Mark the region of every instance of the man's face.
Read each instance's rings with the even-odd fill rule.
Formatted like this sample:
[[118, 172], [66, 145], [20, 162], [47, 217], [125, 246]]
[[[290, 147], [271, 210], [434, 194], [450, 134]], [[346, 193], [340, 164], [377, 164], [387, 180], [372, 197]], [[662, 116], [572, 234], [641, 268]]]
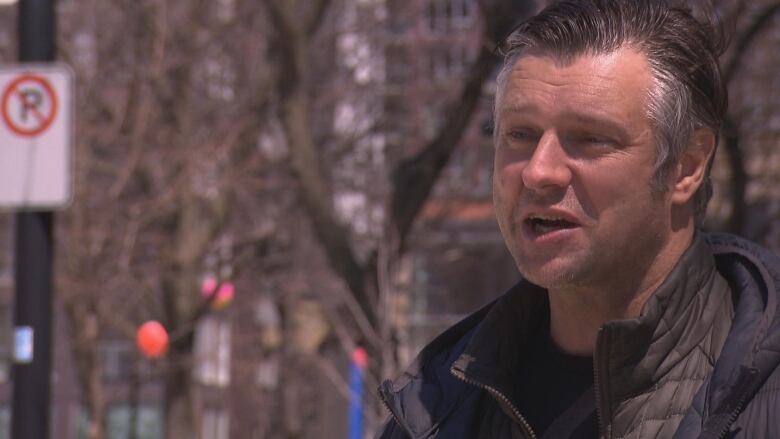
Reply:
[[645, 57], [631, 49], [621, 49], [611, 54], [578, 56], [568, 64], [542, 54], [529, 53], [522, 56], [510, 72], [498, 107], [494, 182], [494, 203], [502, 235], [521, 273], [529, 280], [545, 288], [607, 287], [620, 278], [641, 275], [669, 238], [671, 204], [668, 194], [652, 192], [650, 185], [656, 154], [656, 146], [645, 104], [652, 78]]

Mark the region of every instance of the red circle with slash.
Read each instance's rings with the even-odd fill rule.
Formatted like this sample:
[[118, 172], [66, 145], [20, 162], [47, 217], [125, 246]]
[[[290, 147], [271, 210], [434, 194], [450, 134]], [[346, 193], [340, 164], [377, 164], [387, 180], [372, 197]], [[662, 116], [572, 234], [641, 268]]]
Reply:
[[[58, 104], [56, 95], [52, 86], [47, 80], [39, 76], [32, 74], [25, 74], [13, 80], [6, 88], [2, 96], [2, 117], [9, 129], [17, 135], [27, 137], [33, 137], [40, 134], [50, 127], [56, 117], [58, 109]], [[40, 88], [44, 94], [44, 98], [49, 100], [48, 111], [41, 111], [38, 104], [30, 101], [28, 95], [24, 93], [22, 87], [33, 84]], [[10, 115], [11, 111], [11, 105], [15, 98], [20, 100], [23, 111], [32, 115], [34, 122], [28, 126], [24, 126]]]

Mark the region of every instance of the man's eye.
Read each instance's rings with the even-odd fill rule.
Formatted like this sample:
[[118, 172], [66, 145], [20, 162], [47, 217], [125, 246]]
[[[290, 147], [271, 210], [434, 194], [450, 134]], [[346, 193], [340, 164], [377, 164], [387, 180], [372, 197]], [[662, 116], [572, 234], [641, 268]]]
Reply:
[[592, 143], [598, 143], [603, 142], [604, 138], [594, 135], [585, 134], [578, 136], [578, 137], [581, 142]]
[[512, 130], [507, 133], [509, 138], [515, 141], [521, 141], [526, 142], [533, 141], [537, 139], [537, 134], [529, 130]]
[[614, 145], [614, 141], [609, 138], [601, 136], [595, 135], [582, 135], [584, 136], [579, 136], [578, 141], [582, 144], [597, 146], [610, 146]]

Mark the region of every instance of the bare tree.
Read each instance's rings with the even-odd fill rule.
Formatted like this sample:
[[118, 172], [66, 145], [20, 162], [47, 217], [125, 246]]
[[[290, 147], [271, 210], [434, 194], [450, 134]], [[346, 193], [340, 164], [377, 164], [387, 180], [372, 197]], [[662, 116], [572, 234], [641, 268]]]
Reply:
[[303, 207], [309, 218], [315, 235], [333, 271], [342, 279], [350, 294], [344, 306], [353, 323], [352, 330], [362, 334], [352, 339], [365, 344], [374, 360], [369, 382], [376, 384], [380, 375], [392, 374], [396, 366], [392, 329], [386, 313], [390, 293], [393, 267], [405, 246], [405, 240], [416, 217], [430, 195], [433, 187], [469, 124], [490, 73], [497, 64], [496, 45], [518, 19], [516, 7], [509, 1], [479, 1], [482, 31], [480, 48], [465, 76], [461, 88], [452, 95], [442, 124], [431, 140], [410, 156], [404, 158], [391, 170], [385, 205], [385, 223], [381, 234], [370, 249], [359, 254], [352, 233], [340, 219], [334, 206], [333, 182], [323, 169], [322, 148], [317, 144], [312, 115], [313, 102], [324, 90], [317, 88], [317, 70], [312, 68], [313, 50], [321, 23], [328, 18], [329, 1], [310, 2], [265, 0], [275, 32], [270, 40], [279, 48], [274, 52], [279, 58], [279, 70], [277, 74], [278, 112], [291, 157], [291, 165], [296, 177]]
[[268, 238], [268, 228], [257, 221], [236, 225], [231, 216], [252, 207], [244, 194], [259, 189], [255, 173], [264, 166], [263, 154], [255, 154], [267, 96], [268, 74], [263, 69], [262, 11], [248, 2], [209, 2], [183, 3], [122, 1], [107, 3], [78, 1], [62, 9], [63, 35], [60, 45], [64, 59], [76, 69], [78, 80], [77, 177], [75, 203], [63, 217], [59, 231], [61, 264], [59, 278], [62, 299], [73, 326], [75, 358], [90, 417], [89, 438], [102, 438], [106, 402], [97, 349], [99, 338], [111, 332], [131, 338], [137, 325], [145, 319], [160, 319], [173, 338], [163, 371], [167, 438], [198, 438], [197, 388], [192, 373], [195, 322], [209, 310], [199, 294], [201, 277], [208, 268], [204, 259], [236, 241], [251, 246]]

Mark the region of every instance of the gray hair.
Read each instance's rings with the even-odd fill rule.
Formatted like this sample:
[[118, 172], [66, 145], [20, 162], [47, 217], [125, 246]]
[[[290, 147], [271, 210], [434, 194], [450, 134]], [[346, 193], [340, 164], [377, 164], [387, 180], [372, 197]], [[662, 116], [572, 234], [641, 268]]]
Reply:
[[[634, 48], [647, 57], [653, 79], [647, 102], [647, 110], [657, 141], [657, 155], [651, 187], [657, 191], [663, 191], [674, 166], [678, 163], [697, 128], [709, 128], [717, 138], [723, 125], [728, 103], [727, 91], [721, 77], [718, 59], [723, 50], [723, 34], [712, 20], [697, 20], [690, 8], [672, 4], [666, 0], [563, 0], [550, 5], [537, 15], [522, 23], [506, 40], [503, 49], [505, 61], [498, 75], [494, 115], [496, 122], [498, 106], [502, 98], [508, 75], [519, 58], [529, 49], [550, 53], [564, 61], [569, 61], [580, 55], [609, 54], [623, 47]], [[711, 160], [703, 183], [694, 196], [694, 210], [697, 225], [703, 220], [712, 191], [710, 175]]]

